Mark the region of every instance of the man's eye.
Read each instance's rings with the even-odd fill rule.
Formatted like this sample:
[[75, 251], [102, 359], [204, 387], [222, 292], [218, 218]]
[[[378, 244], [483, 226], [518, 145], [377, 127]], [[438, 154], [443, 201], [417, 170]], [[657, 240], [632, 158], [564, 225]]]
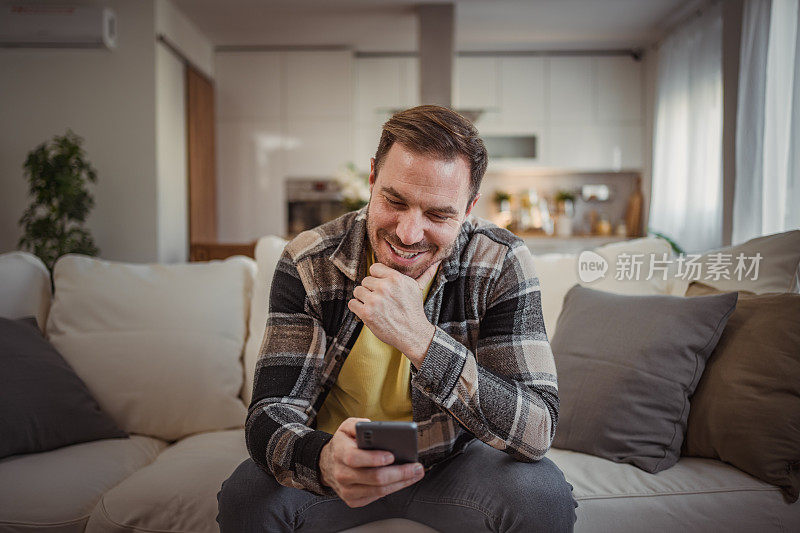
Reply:
[[402, 202], [397, 201], [387, 198], [386, 197], [387, 202], [394, 206], [399, 206], [403, 205]]
[[433, 213], [432, 214], [431, 212], [430, 217], [436, 221], [441, 221], [439, 222], [445, 221], [449, 218], [446, 216]]

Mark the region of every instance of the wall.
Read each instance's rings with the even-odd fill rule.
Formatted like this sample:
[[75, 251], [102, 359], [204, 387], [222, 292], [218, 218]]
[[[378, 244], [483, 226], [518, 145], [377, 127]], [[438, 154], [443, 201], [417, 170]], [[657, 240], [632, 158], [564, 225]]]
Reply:
[[207, 76], [212, 77], [214, 70], [214, 59], [213, 44], [168, 0], [155, 0], [155, 33], [170, 43], [158, 42], [156, 49], [156, 169], [158, 222], [157, 227], [157, 260], [162, 263], [184, 262], [188, 260], [189, 250], [187, 148], [185, 61], [190, 62]]
[[188, 258], [188, 191], [186, 130], [185, 79], [184, 64], [165, 45], [158, 43], [156, 51], [156, 131], [158, 229], [157, 234], [158, 262], [163, 263], [185, 262]]
[[210, 40], [169, 0], [156, 0], [155, 6], [156, 26], [156, 34], [165, 36], [175, 48], [198, 69], [210, 78], [214, 77], [214, 47]]
[[154, 5], [151, 0], [138, 2], [106, 0], [81, 4], [100, 4], [116, 10], [118, 25], [118, 47], [112, 51], [100, 49], [0, 49], [0, 192], [0, 253], [15, 249], [21, 231], [16, 223], [29, 202], [22, 167], [27, 153], [41, 143], [70, 128], [85, 139], [84, 149], [98, 173], [98, 182], [92, 189], [96, 204], [87, 222], [104, 259], [132, 261], [153, 261], [158, 260], [156, 159], [155, 72]]

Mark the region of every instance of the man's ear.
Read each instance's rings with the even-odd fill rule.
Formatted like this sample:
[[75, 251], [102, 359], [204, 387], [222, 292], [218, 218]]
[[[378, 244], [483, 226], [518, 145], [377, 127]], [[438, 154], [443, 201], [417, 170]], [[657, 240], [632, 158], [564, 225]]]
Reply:
[[474, 207], [481, 195], [479, 192], [472, 201], [468, 204], [467, 209], [464, 217], [468, 216]]
[[370, 192], [371, 194], [375, 181], [376, 177], [375, 168], [375, 158], [373, 157], [374, 158], [370, 158], [370, 169], [369, 182]]

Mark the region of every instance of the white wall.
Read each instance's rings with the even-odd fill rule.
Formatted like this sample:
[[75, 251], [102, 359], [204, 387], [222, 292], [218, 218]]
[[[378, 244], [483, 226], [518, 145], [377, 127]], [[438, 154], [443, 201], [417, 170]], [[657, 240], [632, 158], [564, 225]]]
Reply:
[[112, 260], [157, 261], [157, 208], [156, 161], [155, 72], [154, 1], [103, 0], [94, 2], [116, 10], [118, 25], [118, 46], [115, 50], [47, 49], [0, 49], [0, 246], [0, 253], [14, 249], [21, 232], [16, 222], [29, 202], [22, 167], [27, 153], [41, 143], [70, 128], [85, 139], [84, 148], [89, 159], [98, 171], [98, 183], [92, 189], [96, 203], [87, 223], [100, 249], [100, 256]]
[[164, 35], [206, 74], [213, 74], [213, 45], [167, 0], [146, 0], [134, 2], [121, 0], [85, 1], [113, 8], [117, 15], [119, 44], [115, 50], [55, 49], [0, 49], [0, 217], [0, 253], [15, 249], [21, 232], [17, 222], [29, 202], [22, 166], [29, 150], [70, 128], [85, 139], [84, 150], [98, 172], [98, 183], [90, 188], [96, 201], [87, 223], [100, 250], [100, 258], [139, 262], [184, 262], [188, 256], [188, 203], [186, 165], [186, 125], [183, 63], [162, 44], [156, 44], [156, 35]]
[[158, 262], [163, 263], [185, 262], [188, 258], [188, 193], [185, 88], [185, 66], [164, 44], [158, 44], [156, 51], [156, 148], [157, 152]]
[[180, 50], [180, 52], [200, 70], [209, 77], [213, 79], [214, 71], [214, 47], [210, 40], [177, 8], [171, 0], [156, 0], [155, 6], [156, 12], [156, 34], [166, 36], [171, 44]]
[[185, 262], [189, 256], [187, 142], [185, 85], [185, 59], [208, 76], [213, 77], [214, 61], [213, 45], [174, 5], [170, 0], [155, 0], [155, 34], [163, 37], [184, 56], [182, 58], [160, 41], [156, 48], [156, 114], [157, 210], [158, 215], [157, 232], [158, 261], [162, 263]]

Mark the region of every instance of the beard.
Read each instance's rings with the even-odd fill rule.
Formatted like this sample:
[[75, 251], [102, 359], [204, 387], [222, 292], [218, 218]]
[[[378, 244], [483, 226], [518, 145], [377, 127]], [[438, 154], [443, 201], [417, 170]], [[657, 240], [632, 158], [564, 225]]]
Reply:
[[[456, 238], [443, 249], [434, 244], [423, 241], [415, 244], [411, 247], [404, 245], [398, 237], [382, 228], [375, 228], [369, 213], [368, 206], [366, 216], [368, 240], [375, 256], [375, 260], [405, 275], [417, 280], [430, 266], [436, 262], [450, 257], [455, 250]], [[383, 252], [381, 246], [383, 240], [396, 247], [409, 251], [420, 251], [431, 252], [429, 257], [419, 264], [409, 265], [398, 264], [389, 257], [380, 256]]]

